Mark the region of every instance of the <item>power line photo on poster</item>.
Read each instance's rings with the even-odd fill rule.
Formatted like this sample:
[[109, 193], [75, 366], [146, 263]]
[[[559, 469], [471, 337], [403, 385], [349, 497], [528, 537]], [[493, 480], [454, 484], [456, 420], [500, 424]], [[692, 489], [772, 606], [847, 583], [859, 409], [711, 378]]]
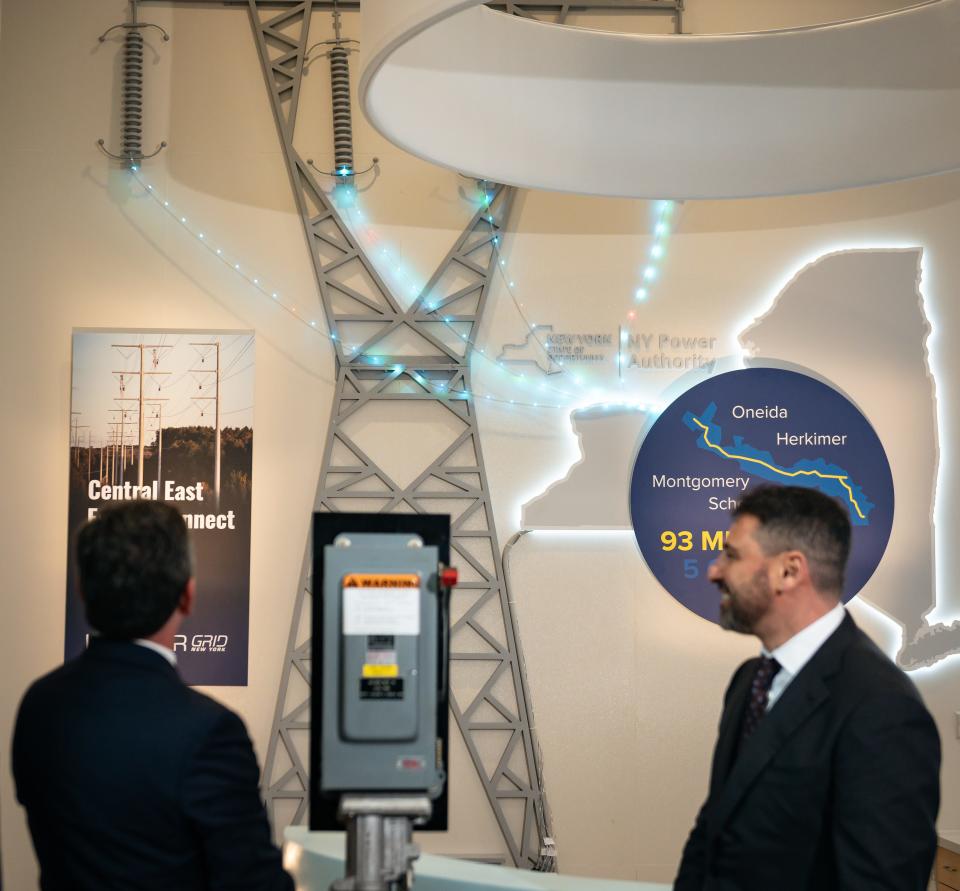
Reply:
[[188, 684], [242, 686], [247, 684], [248, 658], [253, 429], [254, 333], [247, 331], [75, 331], [73, 335], [70, 431], [69, 541], [64, 656], [68, 660], [84, 650], [90, 633], [74, 574], [72, 551], [77, 530], [100, 509], [117, 501], [146, 498], [168, 502], [184, 515], [194, 548], [198, 594], [195, 609], [176, 638], [175, 650], [181, 675]]

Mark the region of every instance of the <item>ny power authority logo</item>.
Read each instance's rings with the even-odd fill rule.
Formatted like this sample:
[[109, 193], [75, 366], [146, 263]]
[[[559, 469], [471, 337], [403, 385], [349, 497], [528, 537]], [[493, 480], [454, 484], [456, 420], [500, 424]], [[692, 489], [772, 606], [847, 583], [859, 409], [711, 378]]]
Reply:
[[836, 499], [847, 510], [853, 529], [852, 551], [847, 571], [844, 601], [850, 600], [867, 583], [883, 556], [892, 526], [894, 499], [892, 476], [884, 449], [871, 425], [846, 397], [818, 380], [796, 372], [769, 368], [752, 368], [718, 375], [688, 390], [662, 413], [644, 438], [633, 471], [630, 499], [632, 522], [641, 553], [654, 575], [673, 597], [700, 616], [715, 622], [719, 619], [719, 594], [706, 577], [707, 565], [720, 554], [731, 511], [747, 491], [760, 484], [794, 485], [816, 489]]

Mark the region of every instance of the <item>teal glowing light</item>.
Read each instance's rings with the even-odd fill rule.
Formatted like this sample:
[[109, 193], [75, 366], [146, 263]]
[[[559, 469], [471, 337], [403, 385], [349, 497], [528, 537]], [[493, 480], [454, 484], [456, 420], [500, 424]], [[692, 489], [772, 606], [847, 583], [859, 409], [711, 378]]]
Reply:
[[342, 182], [335, 185], [332, 191], [332, 196], [335, 204], [342, 209], [351, 209], [355, 207], [357, 202], [357, 191], [354, 185], [347, 182]]

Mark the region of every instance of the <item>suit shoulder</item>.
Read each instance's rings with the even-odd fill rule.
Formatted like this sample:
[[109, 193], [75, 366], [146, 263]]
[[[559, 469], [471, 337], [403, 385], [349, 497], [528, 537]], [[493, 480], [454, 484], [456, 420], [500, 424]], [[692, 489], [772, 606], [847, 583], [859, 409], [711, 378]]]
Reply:
[[227, 726], [240, 727], [246, 732], [244, 723], [237, 713], [215, 699], [189, 687], [184, 688], [188, 710], [197, 723], [209, 727], [220, 724]]
[[49, 697], [59, 695], [62, 687], [67, 684], [76, 676], [80, 669], [80, 659], [73, 659], [41, 676], [32, 682], [25, 692], [22, 698], [21, 707], [34, 701], [42, 701]]
[[922, 701], [918, 690], [909, 677], [886, 656], [868, 636], [857, 628], [852, 641], [845, 653], [841, 670], [841, 686], [858, 699], [863, 699], [888, 695], [896, 698], [900, 697]]
[[190, 709], [198, 715], [208, 716], [212, 719], [216, 719], [222, 717], [227, 714], [234, 714], [229, 708], [215, 699], [190, 687], [185, 687], [185, 693], [187, 702]]

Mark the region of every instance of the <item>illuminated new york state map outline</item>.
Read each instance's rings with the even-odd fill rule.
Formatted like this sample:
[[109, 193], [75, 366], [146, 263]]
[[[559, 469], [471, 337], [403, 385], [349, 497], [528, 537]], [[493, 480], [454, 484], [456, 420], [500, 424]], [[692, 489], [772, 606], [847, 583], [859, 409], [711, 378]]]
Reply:
[[[773, 300], [770, 308], [737, 334], [749, 367], [778, 366], [817, 377], [849, 397], [869, 420], [882, 441], [893, 471], [896, 507], [888, 549], [870, 584], [859, 596], [896, 622], [903, 631], [897, 662], [907, 670], [930, 666], [960, 651], [960, 622], [930, 624], [926, 618], [937, 605], [934, 506], [939, 458], [935, 384], [928, 360], [927, 341], [930, 331], [920, 289], [922, 248], [854, 249], [828, 253], [802, 267]], [[522, 507], [522, 528], [576, 529], [580, 528], [631, 529], [628, 501], [632, 466], [629, 459], [649, 418], [644, 410], [592, 407], [571, 414], [583, 457], [565, 476]], [[846, 480], [856, 494], [855, 478]], [[865, 514], [868, 501], [857, 502]], [[836, 476], [851, 476], [839, 467]]]

